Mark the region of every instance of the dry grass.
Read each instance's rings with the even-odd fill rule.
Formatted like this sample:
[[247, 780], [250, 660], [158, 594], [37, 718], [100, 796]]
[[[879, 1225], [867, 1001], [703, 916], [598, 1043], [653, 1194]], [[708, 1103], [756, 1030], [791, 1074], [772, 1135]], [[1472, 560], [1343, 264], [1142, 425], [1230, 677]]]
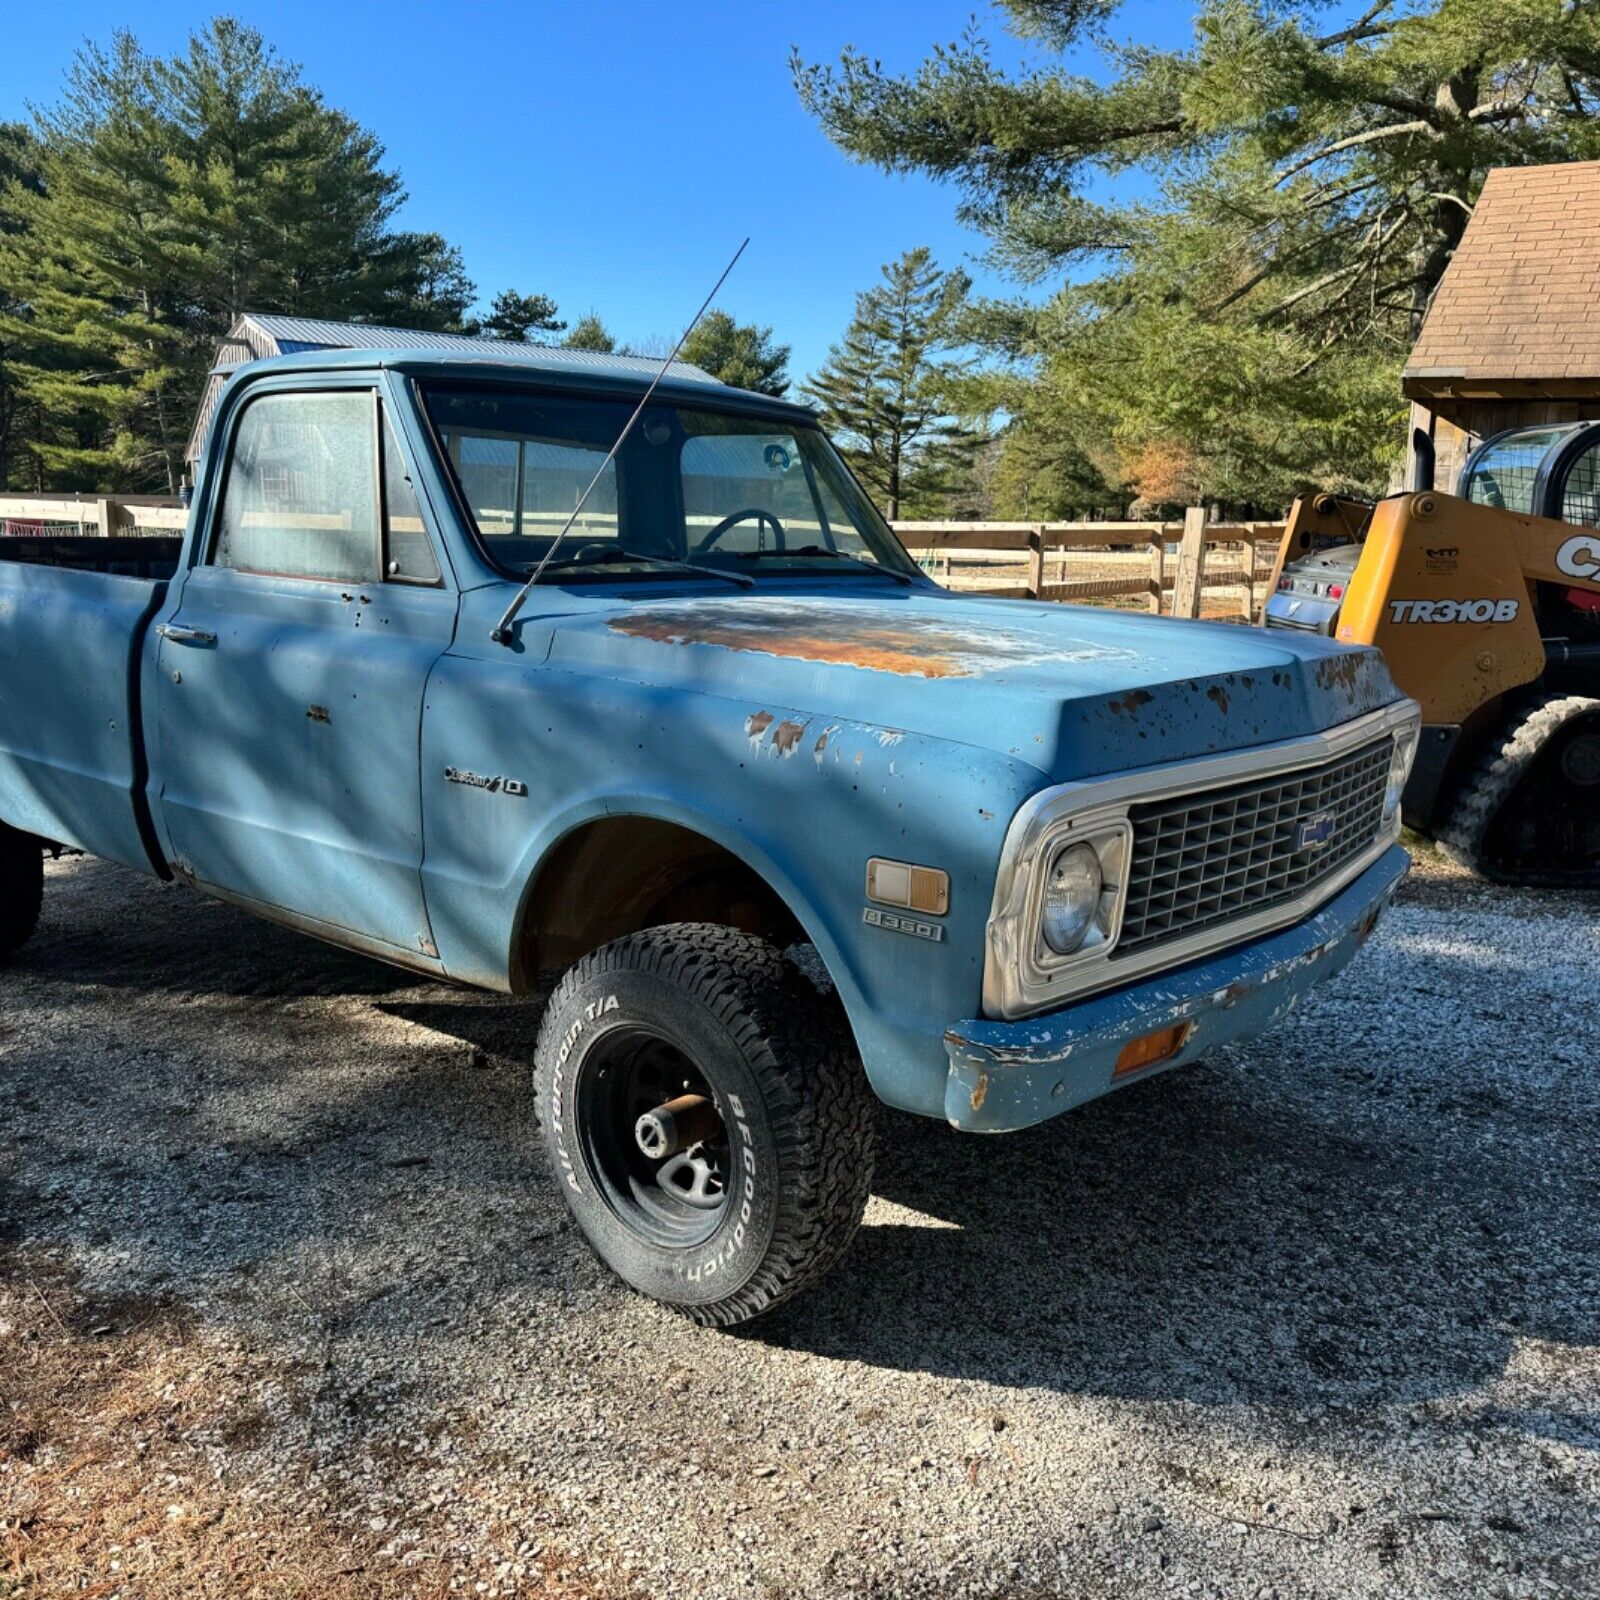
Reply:
[[[6, 1359], [0, 1378], [0, 1600], [72, 1594], [80, 1600], [164, 1600], [168, 1597], [226, 1597], [230, 1600], [372, 1600], [440, 1596], [475, 1592], [472, 1581], [440, 1557], [403, 1565], [325, 1518], [308, 1517], [233, 1479], [227, 1463], [270, 1445], [274, 1420], [258, 1399], [271, 1368], [261, 1357], [204, 1340], [192, 1314], [176, 1303], [150, 1298], [89, 1300], [60, 1268], [10, 1249], [0, 1252], [0, 1344]], [[515, 1592], [574, 1600], [588, 1592], [545, 1576]]]

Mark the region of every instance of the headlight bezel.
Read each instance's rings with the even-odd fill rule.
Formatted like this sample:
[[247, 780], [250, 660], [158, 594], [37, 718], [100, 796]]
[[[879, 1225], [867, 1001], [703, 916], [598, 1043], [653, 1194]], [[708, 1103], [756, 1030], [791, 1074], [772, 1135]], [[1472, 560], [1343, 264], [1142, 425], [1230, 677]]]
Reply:
[[[1046, 839], [1041, 850], [1034, 906], [1030, 909], [1036, 926], [1035, 959], [1040, 971], [1049, 971], [1108, 952], [1119, 935], [1127, 885], [1127, 867], [1132, 838], [1132, 826], [1125, 816], [1084, 824], [1074, 819]], [[1094, 852], [1102, 884], [1083, 936], [1071, 950], [1061, 951], [1045, 937], [1045, 910], [1051, 872], [1062, 854], [1082, 847]]]
[[1413, 769], [1420, 745], [1421, 727], [1420, 718], [1415, 722], [1397, 726], [1394, 732], [1394, 743], [1389, 774], [1387, 779], [1381, 828], [1388, 828], [1394, 838], [1399, 838], [1403, 824], [1403, 794]]

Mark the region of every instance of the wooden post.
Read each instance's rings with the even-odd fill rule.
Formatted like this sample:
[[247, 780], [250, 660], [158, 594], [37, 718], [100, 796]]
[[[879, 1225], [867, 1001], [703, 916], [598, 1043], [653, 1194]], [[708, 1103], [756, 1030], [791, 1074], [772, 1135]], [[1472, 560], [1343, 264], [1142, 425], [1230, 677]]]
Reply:
[[114, 537], [135, 533], [136, 527], [129, 508], [116, 496], [101, 496], [94, 501], [96, 530], [101, 537]]
[[1186, 508], [1175, 579], [1172, 616], [1195, 618], [1200, 617], [1204, 577], [1206, 510], [1202, 505]]
[[1027, 597], [1036, 600], [1041, 599], [1044, 580], [1045, 527], [1037, 524], [1028, 532], [1028, 564]]
[[1164, 599], [1166, 530], [1164, 526], [1158, 526], [1149, 534], [1150, 542], [1149, 606], [1153, 614], [1160, 615]]

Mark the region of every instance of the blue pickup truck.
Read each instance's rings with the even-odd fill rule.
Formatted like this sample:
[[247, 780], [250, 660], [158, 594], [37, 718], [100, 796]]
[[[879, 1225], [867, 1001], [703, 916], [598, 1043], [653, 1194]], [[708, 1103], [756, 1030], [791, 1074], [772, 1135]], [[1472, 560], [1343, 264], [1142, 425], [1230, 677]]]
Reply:
[[876, 1096], [973, 1132], [1017, 1130], [1269, 1026], [1352, 957], [1408, 869], [1396, 838], [1418, 719], [1376, 653], [1300, 636], [946, 592], [909, 559], [807, 410], [671, 366], [508, 628], [507, 602], [547, 554], [655, 374], [640, 361], [510, 347], [504, 355], [413, 350], [322, 352], [248, 364], [222, 392], [183, 541], [0, 541], [0, 960], [17, 957], [39, 915], [46, 853], [88, 851], [430, 977], [519, 995], [554, 984], [534, 1045], [539, 1112], [554, 1177], [596, 1253], [633, 1287], [712, 1325], [747, 1320], [815, 1279], [846, 1249], [869, 1193]]

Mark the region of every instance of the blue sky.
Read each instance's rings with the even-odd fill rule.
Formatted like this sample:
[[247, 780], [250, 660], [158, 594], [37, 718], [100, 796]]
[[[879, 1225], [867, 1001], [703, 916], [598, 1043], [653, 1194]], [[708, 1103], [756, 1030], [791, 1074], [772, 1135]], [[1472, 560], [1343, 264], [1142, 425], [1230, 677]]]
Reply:
[[[739, 318], [769, 323], [793, 349], [796, 376], [815, 368], [848, 320], [856, 292], [874, 281], [881, 263], [918, 244], [929, 244], [943, 264], [965, 263], [985, 289], [1005, 287], [971, 261], [984, 242], [955, 222], [955, 192], [920, 178], [896, 178], [847, 162], [798, 106], [786, 62], [791, 44], [824, 61], [852, 42], [894, 69], [912, 69], [933, 43], [957, 37], [975, 12], [1002, 63], [1029, 58], [982, 0], [676, 0], [544, 0], [540, 3], [399, 3], [395, 0], [237, 0], [228, 8], [263, 31], [329, 99], [377, 132], [410, 192], [402, 224], [441, 233], [459, 246], [484, 299], [503, 286], [551, 294], [568, 317], [594, 308], [625, 341], [676, 335], [745, 233], [753, 242], [719, 301]], [[128, 24], [151, 51], [173, 53], [214, 8], [181, 0], [41, 5], [12, 0], [0, 52], [0, 118], [22, 117], [28, 104], [53, 99], [75, 47]], [[1162, 45], [1187, 39], [1192, 11], [1175, 0], [1131, 0], [1117, 31]]]

